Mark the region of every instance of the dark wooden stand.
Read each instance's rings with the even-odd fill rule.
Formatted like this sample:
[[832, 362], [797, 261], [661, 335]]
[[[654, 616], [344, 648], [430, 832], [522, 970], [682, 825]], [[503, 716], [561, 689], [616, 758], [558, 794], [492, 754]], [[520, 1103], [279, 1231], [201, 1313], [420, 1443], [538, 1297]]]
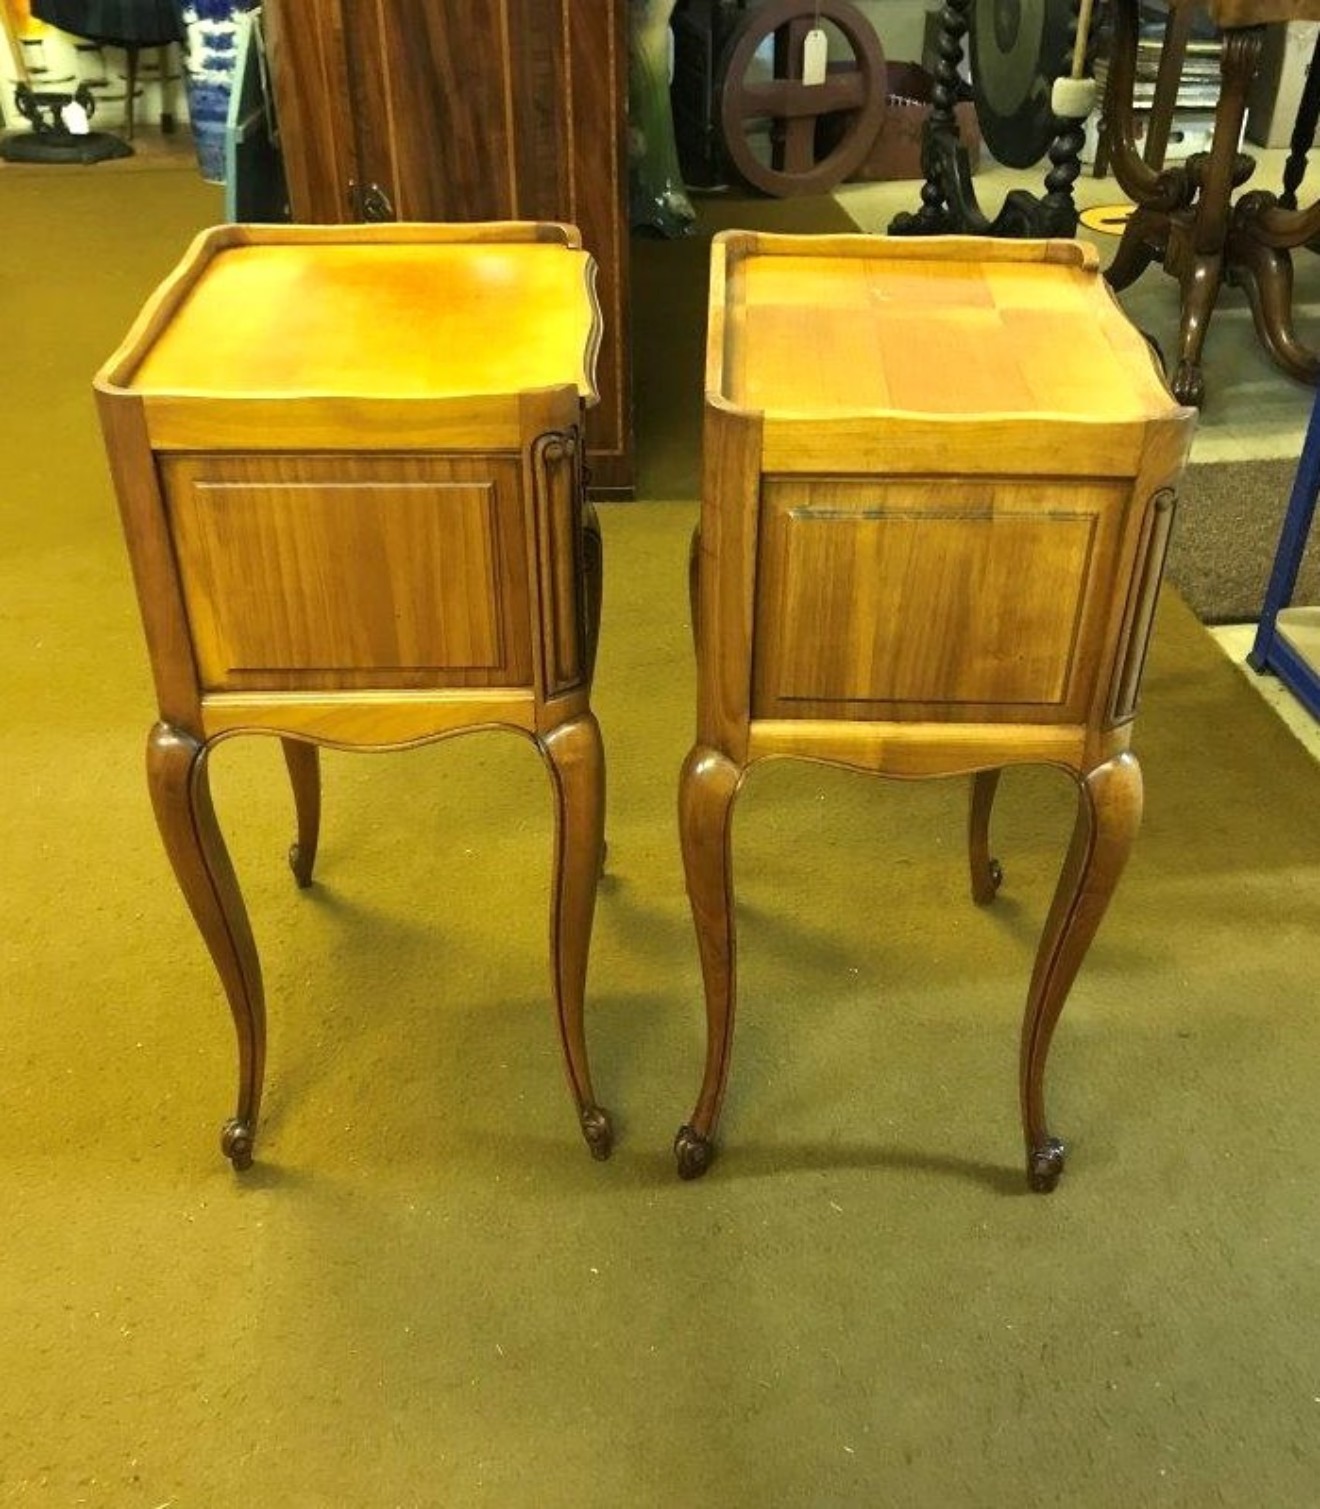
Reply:
[[1106, 277], [1117, 291], [1129, 285], [1155, 260], [1180, 283], [1181, 309], [1178, 350], [1169, 382], [1182, 402], [1200, 405], [1206, 396], [1201, 357], [1208, 328], [1223, 282], [1243, 288], [1250, 302], [1258, 336], [1272, 359], [1291, 376], [1313, 383], [1320, 379], [1320, 356], [1296, 339], [1292, 317], [1292, 251], [1320, 237], [1320, 202], [1298, 211], [1295, 201], [1320, 108], [1320, 79], [1312, 69], [1294, 131], [1283, 196], [1256, 190], [1234, 202], [1233, 195], [1252, 175], [1255, 160], [1238, 152], [1249, 86], [1258, 66], [1265, 22], [1320, 18], [1320, 0], [1211, 0], [1211, 17], [1224, 28], [1221, 90], [1210, 151], [1163, 169], [1143, 159], [1136, 149], [1133, 102], [1138, 34], [1138, 0], [1115, 0], [1115, 25], [1106, 114], [1113, 170], [1121, 188], [1137, 204]]
[[1085, 141], [1084, 122], [1060, 119], [1060, 129], [1049, 152], [1050, 167], [1044, 180], [1045, 194], [1040, 198], [1024, 190], [1010, 190], [998, 214], [991, 218], [978, 205], [967, 152], [960, 139], [955, 113], [959, 98], [959, 83], [972, 0], [945, 0], [940, 19], [939, 63], [936, 69], [932, 113], [924, 128], [922, 159], [924, 179], [921, 210], [899, 214], [889, 225], [891, 235], [972, 234], [1015, 238], [1072, 237], [1079, 221], [1072, 188], [1080, 174], [1080, 154]]

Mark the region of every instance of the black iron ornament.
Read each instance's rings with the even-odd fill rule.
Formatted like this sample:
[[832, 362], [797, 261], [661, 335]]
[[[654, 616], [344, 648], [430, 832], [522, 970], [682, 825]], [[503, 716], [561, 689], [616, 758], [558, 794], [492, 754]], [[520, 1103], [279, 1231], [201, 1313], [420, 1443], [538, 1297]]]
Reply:
[[0, 157], [12, 162], [86, 164], [131, 155], [133, 149], [118, 137], [99, 131], [71, 129], [67, 119], [71, 108], [81, 112], [84, 122], [89, 121], [96, 111], [96, 100], [89, 87], [83, 83], [73, 92], [37, 90], [25, 81], [15, 87], [14, 104], [19, 114], [31, 124], [31, 132], [9, 135], [0, 145]]

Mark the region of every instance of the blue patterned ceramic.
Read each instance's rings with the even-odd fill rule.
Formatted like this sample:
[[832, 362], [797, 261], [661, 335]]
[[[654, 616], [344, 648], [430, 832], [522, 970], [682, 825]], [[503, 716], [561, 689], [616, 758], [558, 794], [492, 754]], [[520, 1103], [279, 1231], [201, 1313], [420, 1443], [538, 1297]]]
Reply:
[[223, 183], [225, 176], [225, 132], [237, 53], [237, 39], [244, 12], [252, 9], [257, 0], [181, 0], [180, 11], [186, 34], [185, 70], [190, 116], [201, 176], [208, 182]]

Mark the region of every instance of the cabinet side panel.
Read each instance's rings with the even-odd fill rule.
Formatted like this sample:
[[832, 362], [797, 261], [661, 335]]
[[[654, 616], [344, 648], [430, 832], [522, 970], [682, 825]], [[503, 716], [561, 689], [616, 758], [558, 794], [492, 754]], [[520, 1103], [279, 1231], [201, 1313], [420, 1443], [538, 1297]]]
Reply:
[[1127, 495], [1122, 484], [920, 479], [901, 483], [815, 480], [765, 485], [757, 594], [755, 701], [757, 717], [1079, 721], [1100, 668], [1095, 664], [1107, 616], [1116, 543]]
[[531, 684], [529, 624], [518, 461], [434, 457], [328, 458], [289, 456], [172, 458], [163, 464], [170, 523], [201, 680], [206, 690], [513, 686]]

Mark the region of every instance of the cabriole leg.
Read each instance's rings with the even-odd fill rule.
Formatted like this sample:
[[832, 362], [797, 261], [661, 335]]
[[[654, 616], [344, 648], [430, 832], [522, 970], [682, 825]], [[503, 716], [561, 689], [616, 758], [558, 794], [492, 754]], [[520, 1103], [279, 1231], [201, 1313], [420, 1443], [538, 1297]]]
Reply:
[[311, 886], [318, 844], [321, 812], [321, 787], [320, 754], [317, 746], [298, 739], [282, 738], [281, 745], [294, 796], [297, 824], [297, 836], [288, 853], [289, 864], [299, 887], [305, 889]]
[[555, 801], [555, 845], [550, 934], [553, 991], [566, 1066], [584, 1137], [594, 1158], [606, 1159], [612, 1150], [613, 1134], [608, 1114], [597, 1104], [590, 1076], [583, 1017], [589, 947], [604, 840], [605, 772], [602, 742], [596, 718], [588, 712], [553, 730], [539, 742], [551, 775]]
[[735, 1004], [735, 922], [731, 854], [731, 827], [733, 804], [743, 773], [721, 752], [697, 745], [689, 755], [680, 777], [679, 826], [688, 896], [692, 910], [702, 968], [707, 1018], [707, 1044], [704, 1076], [696, 1109], [674, 1140], [679, 1176], [689, 1180], [703, 1174], [714, 1156], [713, 1139], [727, 1080]]
[[972, 898], [977, 905], [987, 905], [993, 900], [1002, 882], [1003, 874], [1000, 862], [989, 853], [989, 827], [995, 796], [1002, 771], [996, 769], [978, 772], [973, 776], [969, 812], [969, 858]]
[[1074, 832], [1039, 948], [1025, 1012], [1021, 1048], [1020, 1089], [1029, 1183], [1038, 1192], [1052, 1191], [1064, 1167], [1065, 1145], [1049, 1135], [1045, 1117], [1043, 1085], [1047, 1057], [1053, 1032], [1074, 979], [1106, 911], [1140, 825], [1142, 809], [1142, 781], [1139, 763], [1126, 751], [1081, 777]]
[[237, 1170], [251, 1165], [263, 1081], [266, 1037], [264, 999], [259, 960], [239, 887], [216, 821], [211, 799], [207, 766], [208, 747], [184, 731], [159, 722], [150, 733], [147, 752], [148, 783], [156, 819], [173, 870], [223, 983], [235, 1025], [239, 1062], [236, 1115], [222, 1129], [222, 1149]]

